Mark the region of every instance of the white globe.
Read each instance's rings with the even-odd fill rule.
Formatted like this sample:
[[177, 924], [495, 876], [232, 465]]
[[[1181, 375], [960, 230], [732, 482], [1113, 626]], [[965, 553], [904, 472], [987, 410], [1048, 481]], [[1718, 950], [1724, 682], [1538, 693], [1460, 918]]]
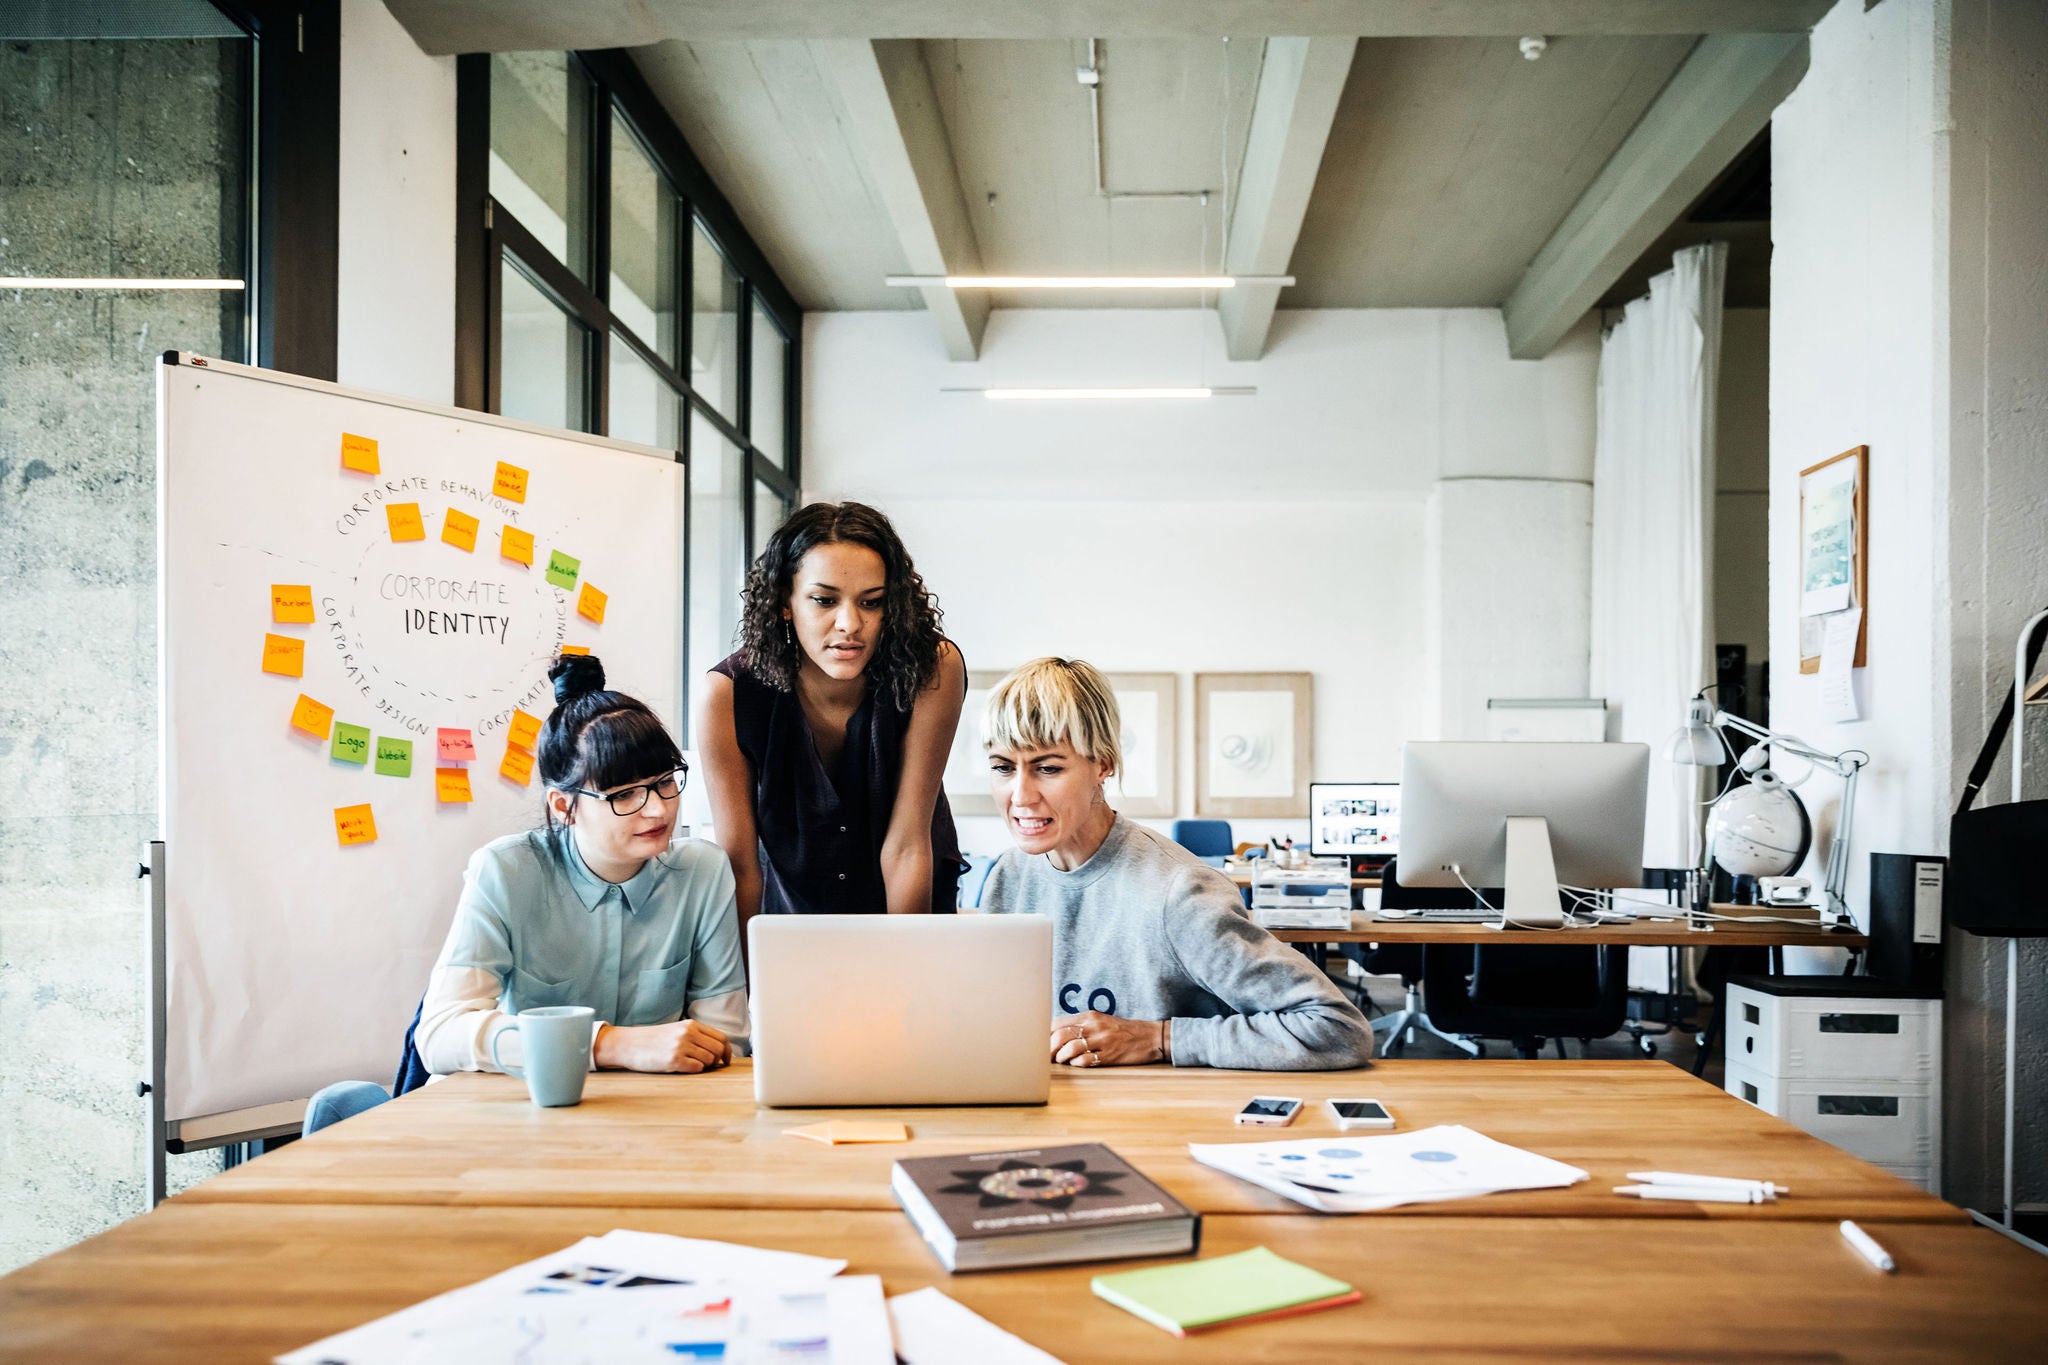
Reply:
[[1715, 803], [1708, 819], [1706, 837], [1714, 862], [1730, 874], [1757, 877], [1790, 875], [1803, 862], [1811, 842], [1811, 825], [1802, 804], [1788, 787], [1767, 769], [1758, 772], [1748, 784], [1733, 789]]

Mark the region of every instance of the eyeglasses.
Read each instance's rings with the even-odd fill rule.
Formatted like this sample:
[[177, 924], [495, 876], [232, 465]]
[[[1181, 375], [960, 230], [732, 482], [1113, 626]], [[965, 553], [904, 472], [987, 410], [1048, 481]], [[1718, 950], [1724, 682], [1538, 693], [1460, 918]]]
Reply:
[[667, 801], [675, 800], [687, 783], [689, 768], [685, 765], [652, 782], [627, 786], [608, 793], [602, 793], [581, 788], [571, 789], [577, 794], [605, 801], [614, 815], [624, 817], [636, 814], [644, 808], [651, 793]]

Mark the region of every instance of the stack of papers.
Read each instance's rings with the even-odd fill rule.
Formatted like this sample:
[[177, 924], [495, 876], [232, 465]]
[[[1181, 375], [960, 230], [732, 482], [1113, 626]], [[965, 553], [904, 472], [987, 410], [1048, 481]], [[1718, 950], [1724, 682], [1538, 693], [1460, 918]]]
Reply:
[[1299, 1314], [1358, 1301], [1362, 1297], [1355, 1287], [1258, 1247], [1243, 1253], [1093, 1278], [1092, 1288], [1099, 1297], [1179, 1336], [1219, 1326]]
[[1588, 1179], [1587, 1171], [1503, 1144], [1460, 1125], [1441, 1125], [1416, 1132], [1364, 1138], [1345, 1136], [1265, 1143], [1189, 1144], [1189, 1151], [1197, 1161], [1273, 1191], [1319, 1211], [1335, 1213], [1368, 1212], [1412, 1203], [1460, 1198], [1512, 1190], [1560, 1188]]

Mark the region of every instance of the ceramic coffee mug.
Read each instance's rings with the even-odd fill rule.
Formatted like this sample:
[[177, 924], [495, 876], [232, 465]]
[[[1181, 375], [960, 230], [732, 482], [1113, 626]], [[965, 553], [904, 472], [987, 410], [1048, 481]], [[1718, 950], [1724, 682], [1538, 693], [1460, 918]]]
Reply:
[[[492, 1063], [508, 1074], [525, 1079], [533, 1103], [543, 1107], [573, 1106], [580, 1102], [590, 1061], [594, 1009], [580, 1006], [526, 1008], [517, 1015], [514, 1027], [501, 1029], [491, 1037], [490, 1051]], [[515, 1029], [521, 1037], [524, 1057], [523, 1070], [505, 1063], [498, 1055], [500, 1041]]]

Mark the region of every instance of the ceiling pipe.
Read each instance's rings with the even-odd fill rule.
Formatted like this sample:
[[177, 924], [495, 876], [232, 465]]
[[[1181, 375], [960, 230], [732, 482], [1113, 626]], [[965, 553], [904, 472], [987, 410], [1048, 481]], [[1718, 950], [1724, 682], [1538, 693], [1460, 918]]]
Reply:
[[1088, 41], [1088, 64], [1077, 70], [1077, 79], [1087, 87], [1090, 101], [1092, 144], [1095, 193], [1106, 200], [1195, 200], [1206, 206], [1212, 190], [1208, 189], [1149, 191], [1112, 191], [1106, 187], [1104, 167], [1104, 142], [1101, 117], [1101, 70], [1098, 53], [1098, 39], [1091, 37]]

